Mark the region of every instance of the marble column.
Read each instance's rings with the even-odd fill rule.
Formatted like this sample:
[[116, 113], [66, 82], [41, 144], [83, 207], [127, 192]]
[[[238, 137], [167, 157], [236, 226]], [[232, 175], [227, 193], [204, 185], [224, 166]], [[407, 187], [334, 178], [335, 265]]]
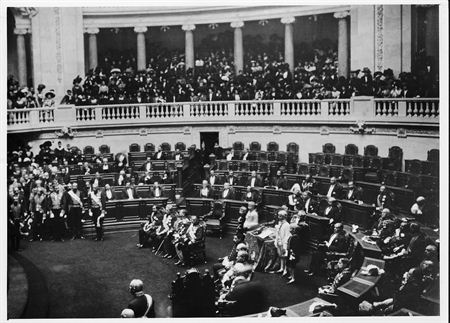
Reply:
[[148, 28], [144, 26], [137, 26], [139, 27], [134, 27], [134, 31], [137, 35], [137, 69], [138, 71], [145, 70], [146, 68], [146, 50], [145, 33], [147, 32]]
[[294, 68], [294, 49], [293, 28], [293, 24], [295, 21], [295, 17], [284, 17], [281, 19], [281, 23], [285, 25], [285, 49], [284, 54], [285, 62], [289, 65], [289, 69], [292, 73], [293, 72]]
[[349, 55], [350, 47], [349, 49], [348, 24], [348, 18], [350, 15], [349, 11], [334, 12], [334, 18], [338, 19], [338, 72], [340, 76], [348, 77], [349, 71]]
[[97, 35], [99, 32], [99, 28], [88, 28], [84, 31], [88, 34], [89, 46], [89, 69], [94, 69], [98, 66], [98, 62], [97, 41]]
[[20, 86], [26, 86], [27, 84], [27, 72], [26, 55], [25, 36], [28, 32], [28, 30], [24, 28], [15, 28], [14, 31], [15, 36], [16, 34], [17, 50], [18, 73], [18, 79]]
[[188, 24], [186, 25], [182, 25], [182, 30], [185, 31], [185, 66], [186, 70], [192, 68], [194, 68], [195, 63], [194, 48], [194, 36], [193, 32], [195, 29], [197, 27], [193, 24]]
[[237, 22], [233, 22], [229, 25], [234, 29], [234, 60], [235, 70], [236, 74], [243, 70], [244, 65], [243, 63], [244, 59], [243, 42], [242, 27], [244, 26], [244, 22], [240, 21], [235, 21]]

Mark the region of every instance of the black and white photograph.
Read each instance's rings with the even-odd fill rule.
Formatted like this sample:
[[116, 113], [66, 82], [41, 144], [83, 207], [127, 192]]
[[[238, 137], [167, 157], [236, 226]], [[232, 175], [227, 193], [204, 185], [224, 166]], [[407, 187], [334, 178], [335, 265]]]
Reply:
[[356, 317], [384, 320], [386, 316], [397, 316], [404, 322], [421, 315], [425, 322], [448, 322], [448, 5], [446, 1], [279, 1], [72, 1], [4, 1], [0, 2], [1, 66], [2, 138], [2, 208], [8, 212], [2, 229], [1, 320], [65, 319], [176, 318], [238, 319], [307, 317], [316, 322], [327, 316], [336, 321]]

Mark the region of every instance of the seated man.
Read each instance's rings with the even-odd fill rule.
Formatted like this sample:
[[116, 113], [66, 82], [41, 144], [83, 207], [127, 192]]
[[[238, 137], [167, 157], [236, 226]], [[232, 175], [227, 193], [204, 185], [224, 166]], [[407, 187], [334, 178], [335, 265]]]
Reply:
[[97, 172], [96, 171], [95, 176], [92, 180], [91, 178], [91, 183], [92, 187], [102, 187], [104, 186], [104, 182], [99, 172]]
[[386, 208], [391, 209], [393, 205], [394, 197], [393, 193], [391, 193], [383, 184], [380, 188], [379, 193], [377, 197], [376, 204], [376, 211], [380, 211]]
[[227, 181], [225, 184], [224, 182], [224, 187], [222, 192], [220, 196], [221, 199], [234, 199], [235, 197], [235, 193], [233, 188], [231, 188], [229, 183]]
[[318, 206], [317, 202], [312, 199], [311, 196], [311, 192], [307, 191], [304, 191], [303, 193], [302, 191], [300, 205], [297, 209], [305, 211], [308, 214], [317, 214], [318, 212]]
[[250, 202], [251, 201], [256, 203], [258, 200], [258, 195], [257, 191], [252, 189], [253, 188], [249, 186], [248, 185], [245, 193], [242, 197], [242, 201]]
[[237, 251], [236, 258], [236, 259], [233, 263], [229, 264], [229, 268], [223, 275], [221, 280], [222, 284], [225, 288], [229, 287], [236, 273], [236, 267], [239, 268], [245, 268], [247, 271], [252, 272], [254, 268], [253, 267], [253, 263], [250, 259], [250, 256], [248, 252], [248, 247], [245, 245], [240, 247], [242, 250]]
[[245, 220], [243, 224], [243, 230], [246, 231], [250, 231], [255, 229], [259, 226], [258, 217], [258, 213], [256, 209], [256, 205], [255, 202], [249, 202], [248, 205], [248, 211], [245, 217]]
[[254, 158], [252, 154], [250, 152], [248, 148], [247, 147], [244, 151], [243, 155], [242, 156], [242, 160], [244, 161], [249, 160], [253, 160]]
[[252, 171], [251, 173], [251, 177], [247, 179], [247, 186], [254, 187], [262, 187], [263, 185], [263, 180], [261, 176], [259, 175], [257, 175], [256, 171]]
[[234, 176], [234, 172], [231, 170], [230, 169], [228, 176], [227, 176], [225, 181], [227, 184], [228, 182], [230, 186], [237, 185], [238, 185], [238, 180], [236, 176]]
[[330, 220], [330, 224], [333, 224], [341, 221], [341, 211], [339, 207], [338, 203], [336, 199], [332, 197], [328, 197], [328, 205], [323, 214], [324, 217], [328, 217]]
[[238, 159], [236, 157], [233, 149], [231, 149], [226, 155], [226, 160], [229, 161]]
[[244, 251], [248, 252], [248, 246], [244, 243], [244, 239], [243, 235], [233, 235], [233, 246], [231, 250], [230, 254], [222, 258], [218, 258], [219, 262], [214, 264], [212, 268], [213, 268], [213, 274], [215, 281], [221, 276], [234, 265], [236, 261], [237, 255], [240, 251]]
[[315, 179], [312, 178], [310, 174], [307, 174], [301, 184], [301, 191], [304, 192], [308, 191], [314, 194], [318, 193], [317, 192], [317, 184], [315, 180]]
[[337, 288], [341, 286], [351, 279], [352, 273], [351, 269], [349, 267], [350, 262], [348, 258], [340, 258], [336, 264], [336, 272], [334, 272], [335, 276], [334, 276], [330, 285], [326, 285], [318, 288], [318, 292], [320, 296], [326, 296], [331, 294], [335, 294]]
[[319, 244], [317, 251], [313, 253], [309, 270], [306, 270], [306, 273], [311, 276], [318, 272], [325, 263], [325, 260], [337, 256], [345, 256], [348, 250], [349, 246], [349, 237], [344, 230], [342, 223], [336, 223], [334, 226], [334, 233], [330, 237], [329, 241], [324, 241], [323, 244]]
[[216, 175], [214, 170], [210, 170], [210, 173], [207, 179], [208, 183], [211, 187], [216, 184], [220, 184], [220, 181], [218, 176]]
[[287, 181], [284, 175], [281, 170], [277, 170], [276, 176], [273, 177], [270, 183], [271, 186], [275, 187], [275, 189], [286, 190], [288, 189], [287, 185]]
[[357, 186], [355, 186], [353, 181], [349, 181], [348, 186], [348, 188], [346, 194], [344, 195], [344, 199], [355, 202], [361, 204], [363, 203], [362, 198], [363, 192], [361, 187]]
[[124, 193], [125, 198], [131, 200], [136, 198], [136, 191], [134, 187], [132, 186], [130, 182], [126, 182], [125, 186]]
[[164, 151], [162, 151], [162, 148], [160, 144], [157, 149], [157, 152], [154, 154], [153, 159], [154, 160], [166, 160], [166, 155]]
[[330, 185], [327, 192], [326, 196], [330, 198], [332, 197], [336, 199], [338, 199], [342, 198], [343, 193], [342, 195], [343, 190], [342, 186], [337, 181], [336, 177], [331, 177], [330, 180]]
[[200, 189], [199, 193], [199, 197], [204, 198], [212, 198], [213, 194], [213, 191], [209, 185], [207, 180], [203, 180], [202, 182], [202, 186]]
[[126, 179], [126, 174], [125, 170], [121, 170], [118, 177], [117, 176], [116, 182], [116, 186], [121, 186], [125, 185]]
[[192, 222], [188, 228], [186, 234], [186, 242], [177, 246], [181, 253], [176, 252], [180, 259], [176, 264], [177, 265], [184, 266], [185, 262], [189, 260], [190, 254], [193, 249], [202, 245], [204, 245], [205, 237], [205, 231], [204, 227], [200, 223], [200, 219], [194, 215], [190, 217]]
[[151, 157], [149, 155], [146, 159], [146, 162], [141, 166], [140, 170], [143, 171], [147, 172], [151, 171], [152, 167], [151, 161]]
[[159, 182], [155, 181], [153, 185], [149, 188], [150, 192], [150, 197], [153, 198], [158, 198], [162, 197], [163, 191], [162, 187], [160, 186]]
[[419, 196], [416, 200], [416, 203], [413, 204], [410, 211], [411, 211], [411, 215], [417, 220], [419, 221], [423, 221], [424, 210], [425, 204], [425, 199], [423, 196]]

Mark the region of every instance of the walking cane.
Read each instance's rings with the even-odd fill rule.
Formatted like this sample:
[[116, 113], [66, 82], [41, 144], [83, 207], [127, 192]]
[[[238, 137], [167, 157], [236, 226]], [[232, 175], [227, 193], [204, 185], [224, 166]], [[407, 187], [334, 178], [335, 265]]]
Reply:
[[161, 248], [163, 244], [166, 237], [166, 235], [162, 240], [162, 241], [157, 250], [155, 253], [155, 255], [157, 255]]

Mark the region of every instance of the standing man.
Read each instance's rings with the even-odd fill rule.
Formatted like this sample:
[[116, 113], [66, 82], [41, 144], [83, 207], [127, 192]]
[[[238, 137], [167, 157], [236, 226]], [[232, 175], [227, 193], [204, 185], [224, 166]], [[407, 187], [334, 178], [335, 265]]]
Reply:
[[83, 201], [82, 191], [78, 190], [78, 186], [75, 181], [72, 185], [72, 189], [68, 191], [68, 197], [66, 201], [66, 204], [64, 208], [65, 212], [67, 212], [68, 216], [68, 225], [73, 235], [72, 240], [79, 238], [80, 239], [84, 239], [84, 236], [82, 234], [82, 222], [83, 204], [82, 199]]
[[64, 229], [64, 225], [63, 220], [65, 213], [63, 209], [63, 200], [64, 188], [61, 184], [57, 186], [53, 186], [52, 192], [50, 194], [50, 207], [48, 213], [49, 221], [50, 233], [54, 241], [63, 241]]
[[132, 310], [136, 318], [155, 318], [154, 302], [152, 298], [149, 294], [145, 294], [143, 290], [143, 282], [138, 279], [133, 279], [130, 283], [129, 290], [133, 298], [128, 304], [128, 308]]
[[103, 241], [103, 220], [105, 215], [104, 206], [102, 202], [102, 196], [101, 192], [98, 187], [99, 186], [94, 186], [92, 190], [89, 193], [88, 200], [88, 204], [90, 208], [90, 212], [92, 215], [92, 220], [94, 224], [96, 233], [95, 241]]

